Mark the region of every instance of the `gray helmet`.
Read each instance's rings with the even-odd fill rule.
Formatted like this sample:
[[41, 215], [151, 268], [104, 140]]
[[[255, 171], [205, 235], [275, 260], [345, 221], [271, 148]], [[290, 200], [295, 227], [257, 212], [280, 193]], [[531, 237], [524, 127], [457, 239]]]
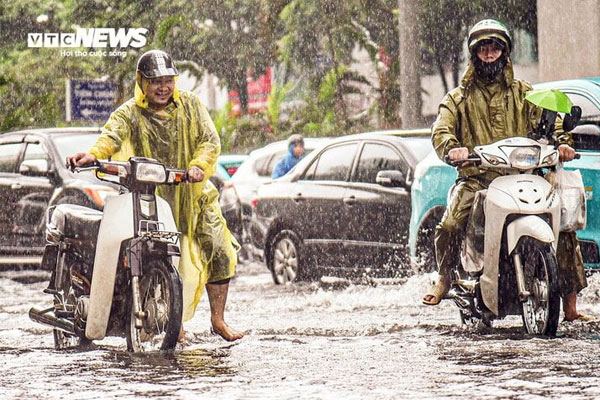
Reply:
[[288, 146], [292, 144], [301, 143], [303, 146], [304, 144], [303, 136], [300, 134], [294, 134], [289, 137], [287, 142], [288, 144]]
[[137, 63], [137, 72], [140, 72], [144, 77], [148, 79], [166, 76], [178, 76], [178, 72], [170, 55], [161, 50], [152, 50], [143, 54], [139, 59]]
[[508, 30], [504, 24], [496, 20], [490, 19], [486, 19], [476, 23], [469, 32], [468, 42], [469, 51], [472, 55], [480, 43], [485, 40], [499, 41], [507, 50], [508, 55], [512, 49], [512, 42], [510, 34]]

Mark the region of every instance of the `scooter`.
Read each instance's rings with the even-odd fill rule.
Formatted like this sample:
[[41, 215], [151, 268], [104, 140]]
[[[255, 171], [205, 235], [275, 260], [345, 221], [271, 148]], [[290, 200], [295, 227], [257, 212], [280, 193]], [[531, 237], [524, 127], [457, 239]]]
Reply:
[[[468, 162], [484, 168], [504, 169], [505, 174], [493, 180], [487, 189], [477, 192], [461, 246], [460, 263], [453, 271], [453, 282], [448, 297], [452, 299], [458, 307], [463, 324], [491, 326], [491, 321], [510, 315], [522, 315], [524, 329], [528, 334], [554, 336], [557, 329], [560, 310], [560, 299], [558, 281], [558, 265], [556, 256], [560, 219], [560, 199], [553, 187], [543, 176], [543, 169], [553, 169], [559, 162], [559, 155], [547, 125], [543, 135], [531, 135], [539, 140], [523, 137], [514, 137], [483, 146], [476, 147], [468, 159], [453, 161], [453, 166]], [[565, 130], [571, 130], [579, 119], [574, 109], [572, 118], [568, 113], [564, 122]]]
[[117, 178], [122, 192], [117, 196], [107, 198], [103, 212], [73, 204], [61, 204], [47, 209], [46, 244], [41, 268], [52, 271], [49, 286], [43, 291], [53, 295], [53, 305], [45, 308], [33, 307], [28, 314], [33, 321], [53, 327], [54, 345], [57, 350], [88, 345], [93, 340], [99, 340], [107, 336], [125, 336], [128, 350], [135, 352], [173, 349], [177, 343], [182, 319], [182, 282], [176, 267], [179, 260], [179, 236], [169, 204], [154, 193], [157, 185], [176, 185], [186, 181], [186, 171], [167, 168], [156, 160], [140, 157], [133, 157], [127, 162], [99, 161], [94, 164], [74, 169], [78, 171], [93, 169], [99, 179], [111, 181]]

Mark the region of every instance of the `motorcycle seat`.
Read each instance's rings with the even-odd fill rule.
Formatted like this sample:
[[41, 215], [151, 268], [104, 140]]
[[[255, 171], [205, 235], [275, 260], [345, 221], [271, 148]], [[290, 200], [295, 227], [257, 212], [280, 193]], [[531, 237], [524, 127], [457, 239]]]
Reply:
[[95, 242], [97, 237], [103, 213], [100, 211], [79, 205], [69, 204], [60, 204], [55, 207], [50, 220], [49, 229], [63, 237], [78, 240]]

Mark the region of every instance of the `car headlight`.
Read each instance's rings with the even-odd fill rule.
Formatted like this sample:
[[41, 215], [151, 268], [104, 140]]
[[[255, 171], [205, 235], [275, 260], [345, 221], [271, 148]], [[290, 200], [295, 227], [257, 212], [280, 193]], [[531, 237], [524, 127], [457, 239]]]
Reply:
[[540, 156], [540, 149], [537, 147], [530, 146], [528, 147], [515, 147], [510, 153], [509, 157], [509, 161], [512, 167], [517, 168], [527, 169], [539, 166]]
[[161, 183], [166, 182], [166, 171], [163, 165], [158, 164], [146, 163], [140, 163], [137, 165], [136, 176], [136, 180], [144, 182]]

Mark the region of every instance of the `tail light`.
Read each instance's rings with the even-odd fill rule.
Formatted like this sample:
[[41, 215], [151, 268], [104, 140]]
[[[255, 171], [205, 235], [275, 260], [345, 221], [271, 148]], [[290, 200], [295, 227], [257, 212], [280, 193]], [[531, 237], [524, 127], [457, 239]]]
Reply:
[[257, 204], [258, 206], [259, 200], [259, 199], [255, 197], [251, 201], [251, 205], [252, 209], [256, 208]]
[[230, 176], [233, 176], [237, 170], [239, 168], [237, 167], [229, 167], [228, 166], [227, 171]]

